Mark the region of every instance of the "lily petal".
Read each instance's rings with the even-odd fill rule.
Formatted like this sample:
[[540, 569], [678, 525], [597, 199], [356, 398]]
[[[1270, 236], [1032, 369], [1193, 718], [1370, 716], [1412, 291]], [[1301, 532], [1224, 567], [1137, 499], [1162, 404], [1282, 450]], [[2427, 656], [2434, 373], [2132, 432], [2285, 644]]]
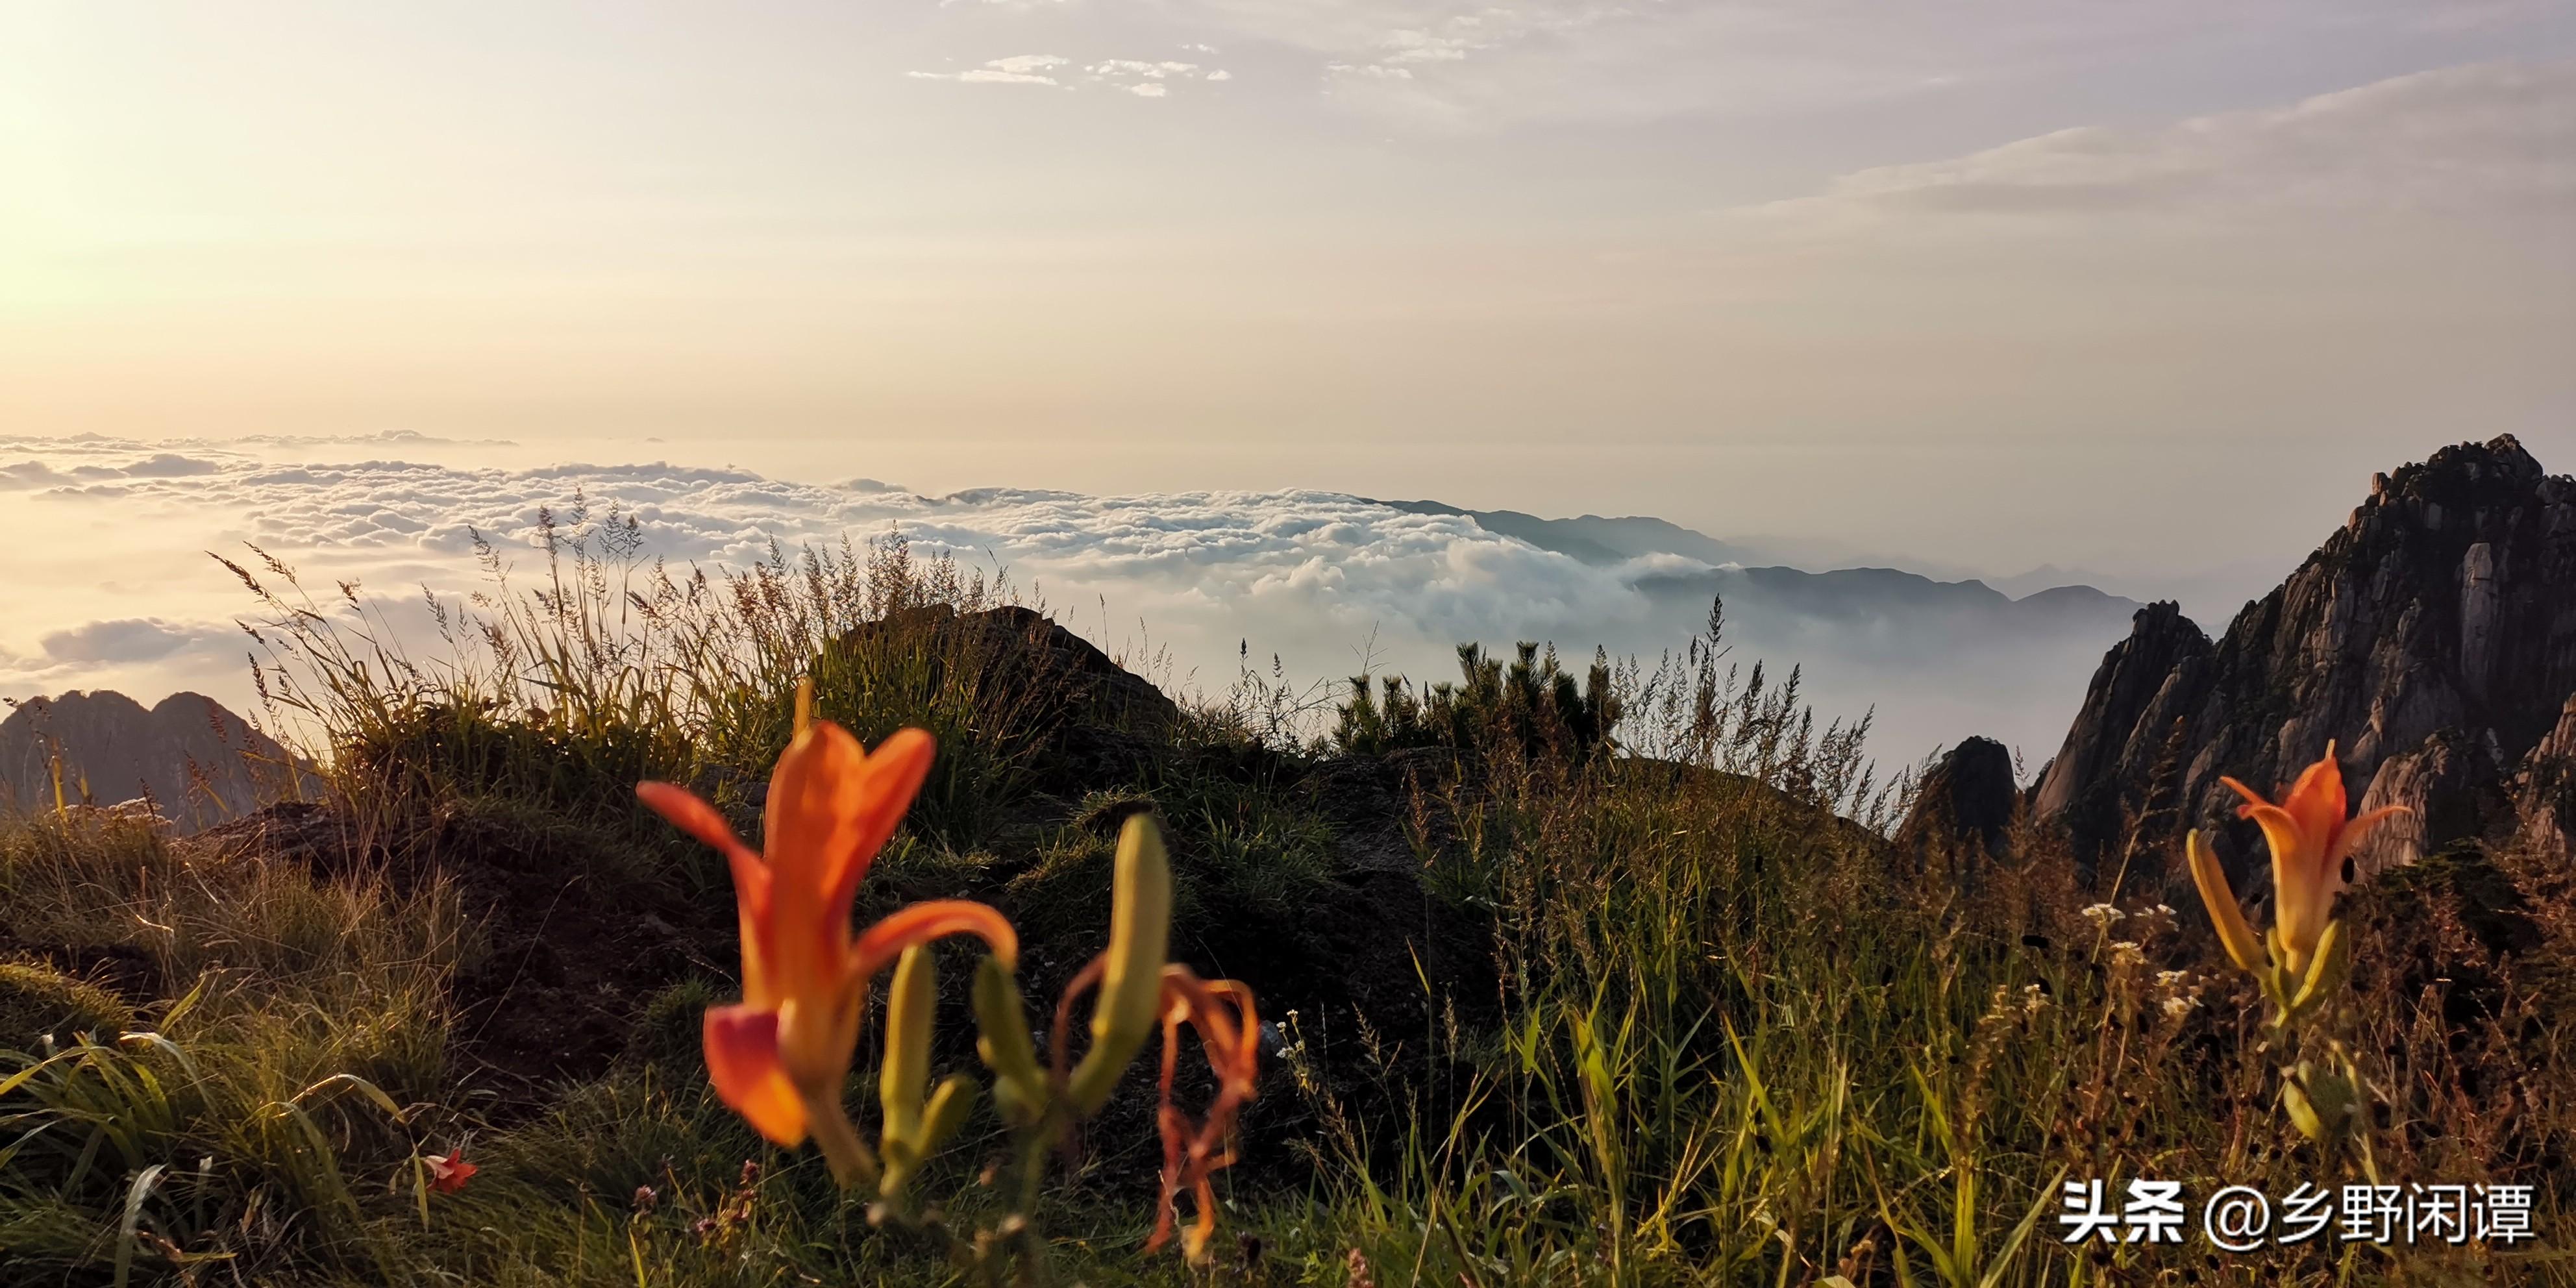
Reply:
[[[764, 819], [764, 849], [776, 880], [818, 903], [856, 850], [865, 798], [863, 783], [866, 756], [857, 739], [833, 722], [817, 720], [798, 733], [773, 767]], [[831, 910], [817, 907], [816, 915], [828, 915]]]
[[929, 733], [916, 728], [902, 729], [887, 738], [866, 755], [857, 789], [859, 797], [852, 848], [840, 857], [841, 862], [827, 873], [825, 897], [833, 906], [848, 907], [865, 873], [899, 826], [918, 793], [934, 760], [935, 741]]
[[2341, 878], [2342, 863], [2368, 834], [2391, 817], [2413, 812], [2406, 806], [2387, 806], [2355, 816], [2339, 831], [2326, 857], [2327, 871], [2336, 889], [2344, 888]]
[[771, 873], [765, 862], [744, 845], [718, 811], [701, 797], [671, 783], [649, 781], [637, 784], [638, 800], [683, 830], [725, 855], [735, 886], [743, 954], [743, 983], [746, 1003], [757, 1008], [772, 1008], [779, 999], [771, 990], [768, 954], [762, 947], [770, 900]]
[[2259, 976], [2267, 967], [2256, 935], [2243, 915], [2225, 875], [2197, 828], [2187, 835], [2186, 850], [2191, 874], [2229, 958], [2241, 969]]
[[639, 801], [688, 834], [724, 854], [732, 870], [739, 898], [757, 898], [766, 903], [769, 875], [765, 863], [742, 842], [722, 815], [711, 804], [684, 788], [664, 781], [640, 782], [635, 789]]
[[2304, 831], [2297, 817], [2277, 805], [2248, 806], [2245, 811], [2262, 829], [2272, 854], [2275, 886], [2275, 925], [2291, 955], [2293, 968], [2302, 964], [2322, 933], [2333, 892], [2322, 879], [2321, 869], [2325, 840], [2324, 834]]
[[778, 1056], [778, 1016], [775, 1011], [757, 1010], [747, 1006], [709, 1008], [703, 1020], [704, 1049], [711, 1080], [720, 1098], [769, 1140], [784, 1147], [800, 1143], [807, 1133], [807, 1113]]
[[906, 948], [953, 934], [972, 934], [984, 940], [992, 954], [1006, 970], [1016, 970], [1018, 943], [1015, 928], [998, 910], [978, 902], [966, 900], [933, 900], [908, 905], [874, 924], [859, 936], [852, 957], [852, 971], [864, 981], [898, 958]]

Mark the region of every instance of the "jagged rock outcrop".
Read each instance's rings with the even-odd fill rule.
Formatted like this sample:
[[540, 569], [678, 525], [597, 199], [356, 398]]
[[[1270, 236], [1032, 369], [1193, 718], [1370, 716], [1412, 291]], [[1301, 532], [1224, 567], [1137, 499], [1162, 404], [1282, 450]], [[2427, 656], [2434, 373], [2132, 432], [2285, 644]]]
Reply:
[[1944, 754], [1917, 784], [1913, 806], [1894, 837], [1898, 847], [1919, 852], [1940, 845], [1966, 846], [1994, 857], [2004, 853], [2020, 797], [2012, 755], [2002, 743], [1982, 737], [1969, 737]]
[[2553, 729], [2525, 758], [2513, 785], [2518, 840], [2540, 852], [2564, 860], [2576, 855], [2576, 696], [2570, 696]]
[[2137, 613], [2130, 637], [2107, 653], [2065, 743], [2036, 792], [2036, 813], [2064, 827], [2085, 866], [2119, 853], [2150, 795], [2155, 763], [2166, 749], [2176, 754], [2181, 822], [2229, 834], [2221, 852], [2249, 870], [2256, 842], [2219, 777], [2229, 774], [2265, 790], [2286, 782], [2334, 741], [2351, 794], [2372, 804], [2407, 804], [2417, 816], [2359, 858], [2370, 867], [2406, 861], [2467, 836], [2492, 836], [2517, 827], [2514, 781], [2576, 691], [2576, 480], [2548, 473], [2513, 437], [2443, 448], [2428, 460], [2373, 479], [2370, 496], [2280, 588], [2245, 607], [2215, 643], [2167, 603]]
[[118, 691], [100, 690], [27, 700], [0, 723], [0, 805], [49, 809], [54, 801], [54, 765], [59, 753], [66, 803], [108, 805], [142, 799], [185, 831], [242, 815], [277, 797], [288, 774], [289, 756], [276, 742], [212, 699], [196, 693], [176, 693], [148, 709]]

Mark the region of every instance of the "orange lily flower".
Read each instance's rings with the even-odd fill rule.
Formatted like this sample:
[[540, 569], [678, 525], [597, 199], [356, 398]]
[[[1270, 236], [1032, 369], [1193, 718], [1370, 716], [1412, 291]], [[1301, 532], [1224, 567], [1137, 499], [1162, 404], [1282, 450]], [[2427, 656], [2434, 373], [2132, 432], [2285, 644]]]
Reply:
[[[2359, 841], [2388, 816], [2406, 811], [2401, 807], [2388, 807], [2346, 819], [2347, 794], [2331, 740], [2320, 759], [2308, 767], [2276, 805], [2234, 778], [2220, 780], [2246, 799], [2238, 813], [2262, 827], [2272, 858], [2275, 890], [2275, 937], [2290, 972], [2304, 972], [2326, 933], [2335, 895], [2345, 887], [2342, 866]], [[2216, 878], [2217, 893], [2226, 894], [2229, 912], [2235, 908], [2222, 875]], [[2201, 881], [2204, 900], [2215, 900], [2208, 880]]]
[[812, 1133], [845, 1184], [874, 1177], [876, 1162], [847, 1119], [841, 1103], [870, 980], [909, 947], [955, 932], [982, 937], [1007, 969], [1016, 965], [1016, 933], [1000, 913], [981, 903], [949, 899], [910, 905], [854, 937], [850, 915], [858, 884], [916, 796], [933, 758], [933, 740], [924, 730], [902, 729], [869, 753], [844, 728], [810, 718], [810, 689], [800, 689], [797, 732], [772, 772], [764, 822], [764, 855], [750, 852], [711, 804], [674, 784], [647, 781], [636, 788], [640, 801], [727, 857], [736, 889], [743, 947], [743, 1002], [708, 1010], [702, 1026], [707, 1064], [718, 1095], [767, 1139], [791, 1148]]
[[435, 1192], [451, 1194], [460, 1192], [478, 1171], [479, 1167], [463, 1159], [462, 1148], [458, 1147], [445, 1157], [429, 1155], [422, 1158], [430, 1173], [429, 1188]]

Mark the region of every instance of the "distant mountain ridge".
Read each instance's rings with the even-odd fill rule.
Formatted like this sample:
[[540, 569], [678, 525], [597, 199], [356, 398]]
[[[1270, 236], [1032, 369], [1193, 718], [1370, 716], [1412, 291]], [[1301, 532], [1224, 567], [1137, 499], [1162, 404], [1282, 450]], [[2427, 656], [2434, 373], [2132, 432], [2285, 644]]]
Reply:
[[1407, 513], [1464, 518], [1487, 530], [1595, 567], [1615, 567], [1640, 599], [1633, 619], [1603, 620], [1599, 633], [1577, 637], [1579, 649], [1601, 642], [1614, 654], [1629, 649], [1646, 659], [1703, 627], [1712, 599], [1723, 599], [1726, 639], [1736, 665], [1764, 664], [1775, 679], [1798, 665], [1806, 693], [1829, 718], [1873, 719], [1873, 747], [1892, 760], [1907, 763], [1976, 732], [2039, 753], [2054, 745], [2103, 645], [2123, 635], [2143, 603], [2086, 585], [2032, 586], [2036, 573], [2005, 579], [2029, 593], [2014, 595], [1973, 577], [1944, 578], [1937, 564], [1920, 570], [1839, 564], [1818, 572], [1794, 565], [1766, 540], [1722, 540], [1662, 519], [1642, 516], [1551, 519], [1512, 510], [1475, 510], [1431, 500], [1376, 501]]
[[[1730, 564], [1760, 577], [1764, 590], [1794, 595], [1790, 584], [1800, 577], [1825, 578], [1824, 586], [1852, 593], [1885, 592], [1922, 606], [1955, 595], [1961, 604], [1989, 600], [2013, 602], [2049, 595], [2053, 604], [2112, 600], [2132, 611], [2144, 604], [2093, 588], [2046, 565], [2002, 580], [2009, 590], [1969, 577], [1949, 579], [1910, 570], [1845, 564], [1821, 571], [1798, 566], [1781, 552], [1753, 542], [1722, 540], [1657, 517], [1584, 515], [1556, 520], [1514, 510], [1474, 510], [1428, 499], [1373, 501], [1407, 513], [1465, 517], [1486, 530], [1599, 567], [1660, 554], [1682, 556], [1725, 571]], [[1677, 583], [1674, 575], [1656, 575], [1640, 583], [1650, 587]]]
[[[1976, 620], [1998, 626], [2099, 626], [2107, 638], [2120, 632], [2143, 603], [2080, 584], [2051, 585], [2014, 596], [1976, 579], [1942, 580], [1920, 573], [1885, 567], [1847, 567], [1816, 571], [1759, 561], [1767, 551], [1718, 539], [1659, 518], [1643, 516], [1550, 519], [1512, 510], [1473, 510], [1428, 500], [1378, 502], [1409, 513], [1464, 516], [1485, 529], [1594, 565], [1610, 565], [1659, 554], [1679, 556], [1711, 565], [1708, 570], [1652, 572], [1634, 583], [1648, 595], [1705, 600], [1716, 594], [1749, 608], [1758, 603], [1809, 618], [1831, 621], [1923, 616]], [[2009, 580], [2027, 585], [2033, 573]]]
[[59, 753], [65, 801], [109, 805], [143, 797], [185, 831], [253, 811], [275, 794], [268, 785], [290, 758], [277, 742], [210, 697], [191, 692], [175, 693], [149, 708], [114, 690], [75, 691], [22, 703], [0, 723], [0, 806], [32, 810], [52, 807], [55, 799], [55, 760]]

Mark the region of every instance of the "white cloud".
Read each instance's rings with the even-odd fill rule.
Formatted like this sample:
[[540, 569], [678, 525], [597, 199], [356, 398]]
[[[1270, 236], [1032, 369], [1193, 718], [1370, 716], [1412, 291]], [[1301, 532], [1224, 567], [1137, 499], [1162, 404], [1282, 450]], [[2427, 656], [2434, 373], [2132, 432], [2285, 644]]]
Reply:
[[[1551, 640], [1580, 657], [1597, 644], [1644, 654], [1678, 642], [1707, 605], [1649, 591], [1641, 579], [1706, 567], [1672, 555], [1594, 566], [1493, 533], [1460, 516], [1416, 514], [1331, 491], [1201, 491], [1112, 496], [1002, 487], [928, 497], [864, 479], [841, 485], [795, 483], [742, 470], [658, 463], [477, 469], [392, 461], [270, 463], [247, 455], [195, 454], [217, 469], [188, 477], [126, 479], [115, 513], [149, 516], [160, 545], [191, 551], [249, 540], [298, 568], [318, 591], [346, 578], [400, 610], [386, 620], [411, 632], [423, 587], [450, 600], [484, 585], [472, 553], [478, 532], [527, 578], [538, 574], [544, 516], [565, 522], [578, 494], [596, 518], [613, 506], [634, 519], [647, 555], [699, 567], [744, 567], [782, 545], [823, 544], [900, 529], [921, 553], [948, 552], [976, 566], [1002, 565], [1016, 584], [1057, 604], [1068, 624], [1114, 648], [1144, 631], [1179, 662], [1178, 680], [1220, 690], [1232, 677], [1237, 643], [1284, 655], [1293, 674], [1324, 678], [1350, 673], [1371, 648], [1379, 666], [1443, 677], [1456, 641]], [[1866, 626], [1755, 608], [1739, 613], [1745, 640], [1824, 667], [1809, 676], [1829, 712], [1849, 715], [1877, 702], [1883, 726], [1909, 757], [1929, 740], [1978, 730], [2050, 738], [2062, 732], [2062, 710], [2010, 715], [2040, 674], [2072, 705], [2101, 642], [2030, 641], [1931, 652], [1999, 673], [1926, 684], [1870, 653]], [[197, 591], [156, 596], [151, 616], [46, 620], [39, 604], [0, 627], [0, 696], [109, 684], [148, 698], [174, 687], [196, 687], [240, 708], [242, 641], [224, 619], [251, 609], [239, 586], [208, 560]], [[155, 445], [0, 439], [0, 463], [69, 472], [101, 457], [152, 460]], [[102, 509], [100, 501], [66, 491], [47, 503], [64, 507]], [[10, 649], [14, 630], [37, 641], [33, 653]]]
[[[1200, 64], [1173, 60], [1105, 59], [1083, 67], [1087, 80], [1142, 97], [1160, 98], [1168, 95], [1167, 81], [1197, 79], [1220, 81], [1233, 79], [1227, 71], [1204, 72]], [[980, 83], [1060, 85], [1059, 79], [1049, 73], [1072, 64], [1072, 60], [1055, 54], [1024, 54], [989, 60], [975, 68], [954, 72], [910, 71], [907, 76], [914, 79]]]
[[1071, 61], [1065, 57], [1049, 54], [1024, 54], [989, 60], [977, 68], [956, 72], [910, 71], [907, 76], [914, 79], [955, 81], [962, 83], [1026, 84], [1053, 86], [1060, 83], [1053, 77], [1043, 74], [1045, 70], [1066, 65]]
[[229, 627], [174, 623], [158, 618], [130, 618], [92, 622], [44, 634], [39, 642], [47, 657], [59, 663], [105, 663], [154, 661], [212, 637], [238, 637], [238, 632]]

